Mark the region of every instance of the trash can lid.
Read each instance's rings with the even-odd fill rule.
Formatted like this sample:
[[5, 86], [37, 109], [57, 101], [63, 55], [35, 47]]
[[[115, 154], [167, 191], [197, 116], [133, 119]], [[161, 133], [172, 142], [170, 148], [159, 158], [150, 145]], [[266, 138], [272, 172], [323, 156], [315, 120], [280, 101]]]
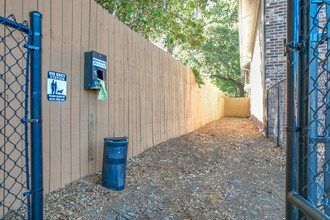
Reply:
[[118, 142], [127, 142], [128, 141], [128, 137], [111, 137], [109, 138], [104, 138], [105, 141]]

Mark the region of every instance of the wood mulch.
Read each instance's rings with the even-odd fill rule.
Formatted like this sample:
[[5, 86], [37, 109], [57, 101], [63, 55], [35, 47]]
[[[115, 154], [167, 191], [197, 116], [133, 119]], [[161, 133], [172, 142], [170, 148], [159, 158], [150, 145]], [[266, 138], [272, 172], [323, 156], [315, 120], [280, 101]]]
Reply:
[[100, 185], [101, 173], [90, 176], [65, 186], [45, 196], [44, 203], [44, 219], [51, 219], [190, 219], [284, 219], [285, 207], [285, 154], [281, 147], [277, 147], [272, 141], [260, 134], [258, 130], [250, 120], [238, 118], [222, 118], [186, 135], [166, 141], [151, 148], [128, 161], [127, 171], [126, 186], [124, 190], [119, 192], [108, 190]]

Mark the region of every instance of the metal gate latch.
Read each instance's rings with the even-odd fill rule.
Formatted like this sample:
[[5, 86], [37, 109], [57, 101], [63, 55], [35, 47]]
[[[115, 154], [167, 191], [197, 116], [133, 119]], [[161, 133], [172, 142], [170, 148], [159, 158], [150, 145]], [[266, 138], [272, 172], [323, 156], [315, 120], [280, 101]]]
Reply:
[[39, 189], [37, 189], [28, 191], [23, 193], [23, 196], [27, 196], [37, 193], [43, 192], [43, 188]]
[[301, 42], [294, 44], [293, 41], [292, 41], [288, 43], [287, 44], [286, 39], [284, 39], [284, 55], [285, 57], [287, 53], [292, 52], [293, 52], [294, 49], [298, 49], [296, 50], [300, 51], [306, 46], [305, 44], [305, 40], [304, 40]]
[[22, 119], [21, 122], [24, 123], [38, 123], [42, 121], [38, 119], [37, 119]]
[[40, 52], [40, 47], [27, 44], [25, 44], [24, 47], [30, 50], [39, 50]]

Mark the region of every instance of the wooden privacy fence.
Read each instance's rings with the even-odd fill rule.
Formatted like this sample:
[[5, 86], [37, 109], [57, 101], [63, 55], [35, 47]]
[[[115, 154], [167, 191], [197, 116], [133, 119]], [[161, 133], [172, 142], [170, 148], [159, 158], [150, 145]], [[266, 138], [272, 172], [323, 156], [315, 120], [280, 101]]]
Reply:
[[[55, 0], [2, 0], [0, 4], [0, 15], [5, 17], [14, 13], [18, 21], [27, 19], [30, 11], [37, 10], [43, 14], [42, 33], [42, 92], [43, 160], [44, 192], [47, 193], [63, 185], [100, 170], [102, 165], [103, 142], [105, 137], [122, 136], [129, 136], [128, 156], [131, 157], [140, 153], [149, 147], [164, 141], [190, 132], [224, 115], [224, 94], [217, 88], [208, 82], [200, 89], [196, 83], [192, 71], [114, 18], [92, 0]], [[94, 50], [107, 56], [107, 79], [106, 86], [108, 94], [108, 101], [97, 100], [98, 92], [84, 90], [84, 52]], [[67, 102], [51, 102], [47, 100], [46, 90], [47, 80], [47, 74], [49, 70], [65, 73], [67, 77]]]
[[226, 98], [224, 103], [225, 107], [224, 116], [231, 117], [246, 117], [250, 116], [250, 98], [228, 98], [230, 97]]

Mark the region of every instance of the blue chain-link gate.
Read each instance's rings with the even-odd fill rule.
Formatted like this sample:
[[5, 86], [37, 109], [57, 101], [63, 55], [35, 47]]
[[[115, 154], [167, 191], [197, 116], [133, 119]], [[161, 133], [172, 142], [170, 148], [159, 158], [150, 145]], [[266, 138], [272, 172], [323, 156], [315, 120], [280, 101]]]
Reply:
[[[31, 29], [27, 22], [19, 23], [18, 24], [13, 14], [5, 18], [0, 16], [0, 219], [42, 219], [42, 178], [41, 133], [41, 87], [40, 82], [41, 74], [41, 14], [37, 12], [30, 12], [31, 24]], [[29, 90], [31, 95], [31, 102], [29, 102]]]
[[286, 196], [287, 205], [286, 214], [287, 219], [330, 219], [330, 118], [330, 31], [330, 1], [326, 0], [288, 0], [287, 35], [286, 51], [287, 59], [287, 163]]

